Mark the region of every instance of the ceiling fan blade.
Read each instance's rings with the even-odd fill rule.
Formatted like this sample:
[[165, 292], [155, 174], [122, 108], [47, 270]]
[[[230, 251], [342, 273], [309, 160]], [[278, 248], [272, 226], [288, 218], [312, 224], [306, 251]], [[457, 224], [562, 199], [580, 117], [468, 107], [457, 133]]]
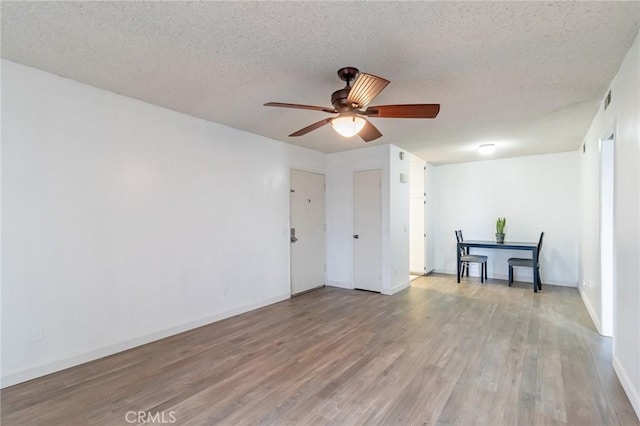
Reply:
[[350, 104], [357, 104], [359, 109], [363, 108], [371, 102], [375, 96], [377, 96], [389, 83], [389, 81], [383, 78], [370, 74], [360, 73], [349, 93], [347, 100]]
[[264, 104], [264, 106], [280, 107], [287, 108], [294, 108], [299, 109], [312, 110], [321, 111], [329, 113], [334, 113], [338, 112], [335, 109], [318, 106], [305, 105], [288, 103], [269, 102]]
[[363, 113], [364, 115], [372, 117], [391, 118], [434, 118], [438, 115], [440, 108], [440, 104], [407, 104], [405, 105], [384, 105], [368, 107]]
[[304, 135], [325, 125], [329, 123], [332, 119], [333, 118], [329, 118], [317, 122], [310, 125], [293, 133], [288, 136], [291, 137], [295, 137]]
[[366, 124], [358, 134], [365, 142], [369, 142], [378, 138], [382, 136], [382, 133], [368, 120], [366, 120]]

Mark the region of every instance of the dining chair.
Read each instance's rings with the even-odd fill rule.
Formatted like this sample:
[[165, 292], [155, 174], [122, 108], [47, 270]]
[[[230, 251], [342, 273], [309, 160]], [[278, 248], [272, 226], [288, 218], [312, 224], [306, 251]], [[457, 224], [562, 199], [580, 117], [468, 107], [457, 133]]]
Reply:
[[[482, 284], [487, 277], [487, 263], [488, 257], [481, 255], [473, 255], [469, 254], [469, 247], [460, 247], [460, 263], [459, 267], [461, 272], [460, 276], [464, 276], [465, 270], [468, 277], [469, 275], [469, 263], [479, 263], [481, 267], [480, 276]], [[462, 230], [456, 230], [455, 233], [458, 244], [459, 243], [463, 242]]]
[[[509, 258], [508, 261], [509, 268], [508, 275], [508, 281], [509, 287], [513, 282], [513, 267], [527, 267], [534, 268], [533, 259], [517, 258]], [[538, 274], [537, 273], [538, 278], [537, 282], [538, 290], [542, 290], [539, 265], [540, 267], [540, 256], [542, 247], [544, 232], [541, 232], [539, 240], [537, 247], [538, 255], [538, 263], [534, 266], [537, 268]]]

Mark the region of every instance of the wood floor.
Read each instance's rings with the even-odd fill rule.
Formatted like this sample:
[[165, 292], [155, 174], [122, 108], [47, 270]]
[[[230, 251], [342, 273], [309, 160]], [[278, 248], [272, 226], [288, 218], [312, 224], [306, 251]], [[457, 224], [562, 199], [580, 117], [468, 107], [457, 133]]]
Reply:
[[597, 335], [576, 289], [546, 286], [536, 295], [527, 283], [508, 288], [503, 280], [480, 284], [478, 280], [466, 278], [458, 286], [453, 276], [441, 275], [414, 279], [412, 287], [391, 297], [359, 291], [325, 288], [258, 310], [7, 389], [2, 391], [2, 425], [116, 425], [143, 424], [139, 420], [188, 425], [215, 424], [311, 424], [532, 425], [635, 425], [639, 423], [611, 367], [611, 340]]

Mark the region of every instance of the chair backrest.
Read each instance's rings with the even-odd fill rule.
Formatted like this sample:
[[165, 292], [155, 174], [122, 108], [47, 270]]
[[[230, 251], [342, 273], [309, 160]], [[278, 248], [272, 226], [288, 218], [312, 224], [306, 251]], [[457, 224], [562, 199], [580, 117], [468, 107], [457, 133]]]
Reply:
[[[462, 232], [461, 230], [455, 230], [455, 233], [458, 244], [464, 241], [463, 239]], [[460, 255], [463, 256], [467, 254], [468, 254], [468, 248], [466, 247], [461, 247], [460, 250]]]
[[543, 241], [544, 232], [541, 232], [537, 248], [538, 248], [538, 254], [540, 255], [542, 247]]
[[537, 246], [538, 250], [538, 266], [540, 262], [540, 257], [543, 241], [544, 232], [541, 232], [538, 244]]

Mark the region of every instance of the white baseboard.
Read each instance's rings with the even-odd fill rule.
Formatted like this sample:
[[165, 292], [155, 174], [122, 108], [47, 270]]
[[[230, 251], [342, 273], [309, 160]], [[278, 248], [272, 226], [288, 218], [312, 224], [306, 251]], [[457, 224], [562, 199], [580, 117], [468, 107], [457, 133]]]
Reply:
[[[542, 281], [543, 285], [550, 285], [568, 287], [573, 287], [577, 289], [578, 285], [577, 281], [573, 282], [561, 281], [555, 281], [545, 280], [544, 276]], [[499, 273], [497, 274], [493, 273], [488, 275], [488, 279], [497, 279], [507, 281], [508, 279], [508, 274], [503, 274]], [[445, 274], [456, 275], [456, 270], [451, 270], [447, 269], [445, 270], [437, 269], [433, 272]], [[479, 269], [474, 272], [472, 267], [472, 270], [470, 276], [480, 278]], [[523, 281], [519, 279], [516, 281], [532, 284], [532, 281]]]
[[397, 284], [390, 289], [389, 290], [385, 289], [383, 289], [381, 293], [385, 295], [392, 295], [410, 286], [410, 280], [405, 282]]
[[0, 380], [0, 389], [40, 377], [91, 361], [120, 352], [158, 340], [200, 327], [288, 299], [292, 296], [287, 293], [269, 299], [237, 308], [197, 320], [115, 344], [99, 348], [91, 351], [48, 363], [34, 366], [20, 371], [3, 376]]
[[[578, 282], [559, 281], [547, 280], [542, 277], [542, 285], [549, 285], [578, 288]], [[494, 274], [489, 275], [489, 279], [498, 279], [508, 281], [508, 274]], [[523, 281], [521, 279], [517, 279], [518, 282], [523, 282], [531, 284], [533, 283], [532, 278], [531, 280]], [[455, 274], [455, 270], [453, 273]]]
[[627, 396], [629, 399], [639, 420], [640, 420], [640, 392], [636, 389], [635, 389], [626, 372], [615, 355], [613, 357], [613, 367]]
[[604, 335], [602, 331], [600, 320], [597, 315], [589, 300], [586, 296], [581, 287], [578, 285], [578, 291], [582, 298], [584, 304], [590, 316], [595, 327], [599, 334]]
[[336, 281], [328, 280], [327, 282], [327, 286], [348, 289], [354, 289], [353, 283]]

